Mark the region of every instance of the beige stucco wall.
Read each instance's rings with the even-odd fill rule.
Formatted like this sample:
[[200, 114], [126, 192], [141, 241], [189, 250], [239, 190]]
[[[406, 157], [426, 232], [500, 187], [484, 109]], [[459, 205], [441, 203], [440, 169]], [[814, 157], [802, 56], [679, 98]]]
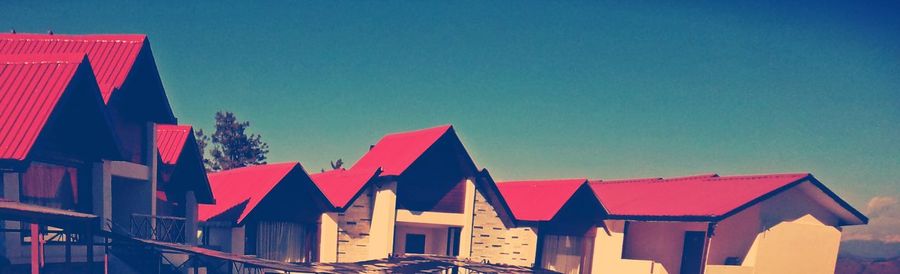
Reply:
[[835, 226], [838, 222], [838, 217], [817, 204], [803, 189], [798, 187], [784, 192], [758, 205], [761, 217], [760, 222], [764, 231], [757, 235], [750, 257], [755, 257], [744, 265], [755, 267], [755, 274], [786, 273], [806, 273], [815, 274], [834, 273], [841, 236], [841, 229]]
[[447, 236], [448, 228], [444, 226], [427, 226], [412, 224], [398, 223], [395, 229], [394, 248], [394, 254], [402, 255], [406, 254], [405, 247], [406, 234], [418, 234], [425, 235], [425, 254], [446, 255], [447, 245]]
[[592, 273], [632, 273], [636, 274], [667, 273], [661, 264], [647, 260], [623, 259], [622, 255], [624, 244], [624, 221], [614, 220], [604, 222], [605, 227], [595, 227], [595, 232], [592, 263]]
[[485, 198], [480, 191], [476, 191], [471, 245], [471, 260], [482, 261], [486, 260], [492, 263], [497, 263], [524, 266], [530, 266], [534, 264], [536, 252], [537, 238], [536, 231], [528, 227], [521, 227], [517, 228], [507, 227], [498, 216], [496, 210]]
[[744, 266], [751, 266], [754, 259], [749, 257], [755, 256], [755, 253], [750, 254], [751, 248], [756, 240], [758, 234], [762, 231], [762, 227], [760, 217], [760, 206], [755, 206], [747, 209], [724, 220], [716, 225], [713, 237], [710, 240], [710, 246], [708, 255], [707, 264], [712, 265], [723, 265], [728, 257], [735, 257], [739, 258]]
[[337, 262], [338, 254], [338, 236], [339, 232], [338, 225], [338, 213], [331, 212], [321, 213], [318, 224], [319, 224], [318, 248], [319, 246], [318, 257], [318, 262], [325, 263], [330, 263]]
[[690, 231], [706, 231], [707, 227], [707, 223], [681, 222], [629, 222], [624, 246], [625, 250], [623, 258], [627, 259], [648, 260], [660, 263], [666, 272], [675, 274], [679, 272], [681, 264], [681, 257], [683, 246], [685, 232]]
[[373, 196], [375, 200], [373, 202], [371, 226], [369, 233], [374, 236], [369, 238], [368, 253], [367, 259], [378, 259], [388, 257], [393, 250], [393, 243], [396, 213], [396, 204], [397, 182], [388, 182], [383, 184], [375, 191]]

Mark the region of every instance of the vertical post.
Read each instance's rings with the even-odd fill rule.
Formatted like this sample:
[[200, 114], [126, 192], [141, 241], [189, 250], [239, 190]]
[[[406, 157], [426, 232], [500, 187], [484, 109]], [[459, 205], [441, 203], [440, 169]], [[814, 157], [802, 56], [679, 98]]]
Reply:
[[321, 213], [319, 224], [319, 231], [318, 244], [319, 248], [318, 261], [322, 263], [333, 263], [338, 261], [338, 251], [337, 247], [338, 245], [338, 228], [337, 213], [329, 212]]
[[397, 181], [385, 182], [375, 193], [374, 198], [373, 215], [370, 228], [369, 249], [369, 259], [378, 259], [387, 258], [389, 254], [393, 253], [394, 235], [396, 216], [396, 201]]
[[40, 264], [39, 259], [40, 255], [39, 244], [39, 225], [36, 223], [30, 223], [30, 229], [31, 237], [30, 235], [31, 245], [31, 274], [40, 274]]
[[70, 231], [65, 230], [63, 232], [65, 236], [65, 262], [67, 266], [70, 266], [71, 262], [71, 241], [72, 243], [71, 236], [72, 234], [68, 232]]
[[87, 225], [84, 233], [86, 242], [86, 273], [94, 274], [93, 267], [94, 269], [94, 241], [93, 232], [91, 226]]
[[706, 236], [704, 241], [703, 252], [701, 255], [701, 261], [700, 274], [704, 274], [706, 269], [707, 261], [710, 249], [710, 247], [712, 238], [713, 234], [714, 236], [716, 223], [711, 221], [707, 226]]
[[92, 186], [93, 214], [99, 216], [101, 225], [100, 229], [113, 230], [109, 227], [105, 226], [106, 222], [111, 222], [112, 218], [112, 210], [111, 183], [112, 185], [111, 164], [109, 161], [101, 161], [103, 162], [94, 163], [92, 174]]
[[474, 226], [475, 208], [476, 187], [473, 181], [474, 179], [467, 179], [465, 182], [465, 195], [464, 210], [465, 222], [461, 228], [457, 241], [459, 245], [458, 256], [462, 258], [468, 258], [471, 256], [472, 236]]
[[150, 201], [149, 204], [150, 208], [147, 212], [148, 215], [152, 216], [150, 226], [154, 232], [156, 228], [155, 216], [156, 218], [157, 188], [157, 174], [158, 163], [157, 159], [158, 151], [156, 141], [156, 125], [152, 122], [147, 122], [147, 152], [145, 155], [147, 156], [146, 163], [148, 168], [149, 194]]
[[185, 217], [183, 230], [184, 236], [184, 243], [188, 245], [198, 245], [197, 233], [198, 229], [197, 202], [196, 197], [194, 191], [188, 191], [186, 194], [184, 207], [185, 211], [184, 217]]
[[540, 228], [540, 223], [538, 223], [533, 229], [537, 235], [536, 240], [536, 246], [534, 263], [534, 267], [538, 268], [542, 268], [544, 237], [545, 237]]

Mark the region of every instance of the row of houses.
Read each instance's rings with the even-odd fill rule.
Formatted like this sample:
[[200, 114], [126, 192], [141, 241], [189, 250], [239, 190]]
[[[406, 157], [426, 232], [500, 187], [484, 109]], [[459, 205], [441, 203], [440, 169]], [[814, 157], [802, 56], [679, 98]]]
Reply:
[[311, 174], [298, 162], [261, 165], [206, 174], [191, 125], [178, 125], [158, 73], [148, 39], [143, 35], [82, 35], [0, 34], [0, 170], [2, 177], [0, 270], [4, 273], [70, 273], [74, 268], [85, 273], [238, 273], [244, 271], [317, 272], [349, 272], [348, 264], [423, 255], [565, 273], [670, 273], [674, 274], [833, 273], [843, 226], [865, 224], [868, 219], [808, 173], [725, 176], [706, 174], [672, 178], [616, 179], [580, 178], [495, 182], [488, 170], [477, 166], [451, 125], [384, 135], [352, 167]]

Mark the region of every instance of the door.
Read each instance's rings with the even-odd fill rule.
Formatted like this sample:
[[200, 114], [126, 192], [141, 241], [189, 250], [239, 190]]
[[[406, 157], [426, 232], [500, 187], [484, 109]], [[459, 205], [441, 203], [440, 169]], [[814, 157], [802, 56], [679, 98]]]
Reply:
[[447, 234], [447, 246], [446, 255], [451, 256], [459, 256], [459, 252], [460, 242], [459, 240], [461, 232], [461, 227], [449, 227]]
[[689, 231], [685, 232], [682, 256], [680, 272], [682, 274], [701, 274], [702, 261], [705, 239], [705, 232], [697, 231]]
[[426, 236], [422, 234], [406, 234], [405, 243], [404, 253], [421, 254], [425, 254], [425, 244]]

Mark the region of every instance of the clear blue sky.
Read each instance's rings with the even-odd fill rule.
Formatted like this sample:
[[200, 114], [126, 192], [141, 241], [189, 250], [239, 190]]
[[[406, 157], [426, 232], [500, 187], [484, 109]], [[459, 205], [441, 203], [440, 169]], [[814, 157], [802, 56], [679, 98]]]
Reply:
[[620, 1], [629, 3], [534, 1], [413, 1], [405, 2], [383, 1], [247, 1], [192, 3], [188, 1], [119, 3], [8, 1], [0, 2], [0, 28], [14, 28], [20, 32], [93, 33], [148, 33], [169, 98], [180, 120], [209, 130], [215, 110], [233, 110], [270, 144], [272, 161], [301, 160], [311, 172], [327, 166], [328, 161], [341, 157], [351, 164], [384, 133], [453, 123], [478, 164], [491, 170], [497, 179], [568, 177], [612, 178], [685, 175], [709, 172], [724, 174], [809, 171], [861, 209], [872, 195], [900, 195], [900, 1], [867, 1], [784, 3], [710, 1], [674, 4], [669, 1]]

